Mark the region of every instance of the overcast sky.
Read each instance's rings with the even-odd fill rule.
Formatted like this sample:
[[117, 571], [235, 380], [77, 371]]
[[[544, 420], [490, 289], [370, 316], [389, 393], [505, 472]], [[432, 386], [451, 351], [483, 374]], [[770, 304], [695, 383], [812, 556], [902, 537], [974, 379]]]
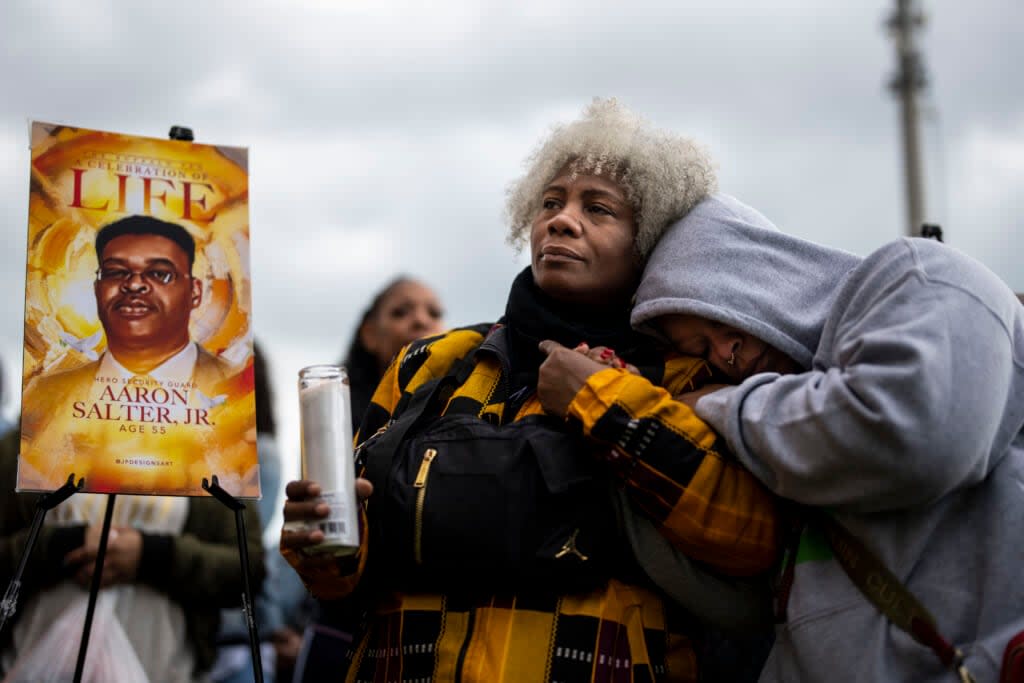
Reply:
[[[905, 231], [898, 105], [884, 86], [895, 70], [894, 46], [882, 26], [894, 0], [657, 2], [440, 1], [344, 0], [257, 2], [14, 2], [0, 4], [0, 226], [6, 237], [0, 265], [0, 356], [4, 365], [4, 414], [16, 414], [21, 358], [30, 119], [161, 138], [172, 124], [191, 126], [198, 142], [249, 147], [255, 332], [267, 350], [276, 386], [283, 451], [295, 459], [297, 403], [294, 386], [299, 366], [339, 359], [360, 309], [375, 290], [399, 271], [421, 277], [438, 288], [452, 325], [492, 320], [502, 312], [508, 283], [527, 261], [504, 244], [503, 191], [550, 124], [573, 119], [594, 96], [615, 96], [659, 125], [687, 133], [707, 144], [718, 162], [721, 189], [758, 208], [783, 230], [863, 255]], [[951, 1], [922, 3], [929, 21], [919, 36], [930, 84], [923, 101], [927, 219], [942, 224], [947, 242], [980, 259], [1017, 291], [1024, 291], [1020, 241], [1024, 219], [1024, 40], [1024, 5], [1018, 0]]]

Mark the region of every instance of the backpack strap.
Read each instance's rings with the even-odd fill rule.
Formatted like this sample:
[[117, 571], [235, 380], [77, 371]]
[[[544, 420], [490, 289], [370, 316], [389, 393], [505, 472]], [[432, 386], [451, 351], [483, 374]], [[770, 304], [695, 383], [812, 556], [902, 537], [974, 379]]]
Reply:
[[452, 363], [445, 375], [428, 381], [417, 388], [414, 393], [396, 407], [396, 414], [379, 430], [356, 448], [355, 457], [359, 459], [364, 448], [373, 443], [374, 456], [365, 458], [364, 468], [364, 476], [382, 490], [386, 490], [388, 479], [395, 453], [405, 436], [412, 427], [437, 414], [431, 408], [442, 402], [445, 392], [450, 396], [451, 391], [465, 382], [475, 366], [474, 360], [476, 347], [470, 353]]
[[364, 449], [373, 444], [373, 457], [365, 457], [364, 475], [376, 487], [385, 488], [394, 456], [401, 441], [412, 426], [417, 423], [440, 392], [446, 377], [441, 377], [429, 381], [420, 386], [410, 398], [400, 416], [392, 419], [379, 430], [356, 448], [356, 458], [361, 457]]
[[965, 666], [963, 653], [940, 634], [933, 616], [909, 590], [883, 563], [880, 558], [847, 529], [826, 512], [808, 509], [808, 513], [811, 519], [824, 533], [837, 561], [851, 580], [868, 600], [895, 625], [906, 632], [915, 640], [933, 651], [944, 666], [957, 674], [963, 683], [974, 683], [974, 679]]

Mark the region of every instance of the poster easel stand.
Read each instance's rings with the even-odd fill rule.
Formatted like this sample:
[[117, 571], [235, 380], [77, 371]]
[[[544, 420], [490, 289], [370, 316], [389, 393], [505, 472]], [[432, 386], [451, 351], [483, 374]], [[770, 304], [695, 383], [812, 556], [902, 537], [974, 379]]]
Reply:
[[28, 537], [17, 568], [0, 602], [0, 635], [10, 617], [14, 616], [21, 585], [21, 578], [27, 565], [27, 561], [36, 542], [47, 512], [61, 503], [83, 487], [85, 479], [79, 479], [78, 483], [74, 484], [74, 476], [72, 472], [63, 486], [51, 492], [41, 495], [37, 501], [34, 517], [30, 528]]
[[107, 502], [102, 526], [98, 544], [97, 553], [90, 585], [87, 607], [76, 665], [73, 683], [81, 683], [89, 641], [91, 627], [103, 574], [104, 565], [114, 507], [116, 500], [116, 494], [107, 494]]
[[[235, 513], [236, 527], [243, 581], [242, 608], [247, 622], [252, 656], [255, 683], [263, 683], [263, 677], [259, 638], [253, 607], [253, 599], [249, 571], [249, 559], [244, 515], [245, 505], [232, 496], [220, 486], [217, 476], [213, 475], [211, 484], [205, 477], [202, 482], [202, 488]], [[13, 615], [20, 585], [20, 579], [47, 512], [81, 489], [85, 481], [81, 478], [75, 486], [73, 473], [63, 486], [39, 499], [30, 534], [17, 571], [8, 588], [0, 607], [0, 631], [8, 617]], [[117, 494], [108, 494], [107, 503], [100, 535], [81, 639], [77, 657], [73, 683], [81, 683], [87, 654], [92, 623], [101, 583], [113, 512]]]
[[208, 492], [221, 503], [234, 512], [243, 581], [242, 608], [247, 625], [250, 643], [254, 675], [256, 683], [263, 683], [263, 676], [259, 637], [256, 623], [249, 571], [249, 558], [247, 546], [247, 536], [244, 515], [245, 505], [236, 498], [220, 487], [217, 475], [211, 475], [212, 482], [204, 477], [202, 481], [202, 488]]

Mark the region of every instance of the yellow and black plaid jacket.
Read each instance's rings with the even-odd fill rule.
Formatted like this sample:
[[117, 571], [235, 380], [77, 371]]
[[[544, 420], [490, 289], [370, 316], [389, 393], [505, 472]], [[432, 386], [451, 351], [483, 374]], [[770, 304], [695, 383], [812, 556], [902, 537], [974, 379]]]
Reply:
[[[602, 588], [582, 594], [498, 595], [472, 600], [439, 594], [393, 593], [376, 605], [367, 631], [356, 644], [346, 681], [414, 681], [491, 683], [579, 681], [696, 681], [695, 653], [683, 629], [653, 590], [612, 578]], [[610, 446], [612, 465], [637, 504], [655, 521], [669, 540], [689, 555], [727, 574], [746, 575], [767, 570], [775, 561], [778, 539], [774, 500], [751, 475], [722, 450], [717, 435], [688, 408], [670, 396], [699, 386], [709, 373], [703, 361], [675, 356], [665, 360], [660, 385], [623, 370], [609, 368], [594, 374], [570, 405], [570, 415], [581, 422], [585, 434]], [[424, 383], [447, 374], [452, 363], [475, 350], [485, 338], [487, 326], [454, 330], [442, 336], [421, 340], [402, 350], [380, 383], [362, 425], [362, 435], [373, 434]], [[501, 396], [502, 365], [498, 357], [480, 353], [475, 357], [473, 371], [449, 399], [444, 413], [473, 411], [484, 419], [501, 419], [505, 406]], [[364, 542], [358, 562], [325, 566], [285, 552], [313, 594], [326, 600], [346, 597], [360, 581], [369, 551]], [[527, 398], [516, 412], [514, 420], [544, 411], [535, 396]]]

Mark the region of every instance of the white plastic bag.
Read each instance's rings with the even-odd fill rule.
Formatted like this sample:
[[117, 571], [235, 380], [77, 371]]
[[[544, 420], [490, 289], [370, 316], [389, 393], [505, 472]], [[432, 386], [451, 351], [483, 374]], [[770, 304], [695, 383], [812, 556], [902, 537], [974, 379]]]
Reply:
[[[69, 683], [73, 680], [87, 607], [87, 595], [81, 595], [74, 599], [36, 643], [20, 653], [11, 670], [2, 683]], [[81, 683], [149, 683], [146, 673], [114, 612], [114, 597], [102, 591], [98, 597], [91, 628], [87, 654]]]

